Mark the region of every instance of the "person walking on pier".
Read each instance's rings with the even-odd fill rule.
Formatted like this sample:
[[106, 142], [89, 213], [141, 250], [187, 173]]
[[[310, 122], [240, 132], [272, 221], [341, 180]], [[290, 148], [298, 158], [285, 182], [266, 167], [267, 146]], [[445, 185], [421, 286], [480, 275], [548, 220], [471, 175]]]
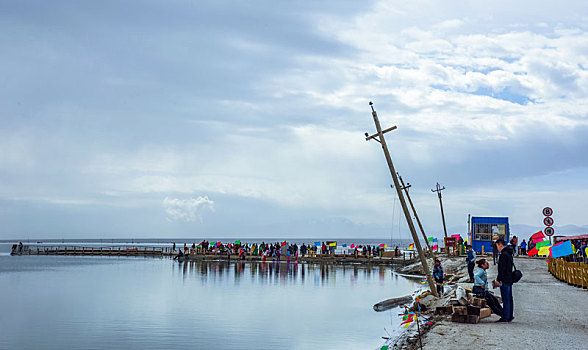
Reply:
[[433, 277], [436, 283], [436, 287], [438, 295], [441, 296], [443, 295], [444, 272], [442, 267], [441, 262], [439, 259], [435, 259], [435, 263], [433, 269]]
[[498, 252], [499, 253], [497, 248], [496, 245], [497, 236], [495, 236], [491, 244], [493, 257], [493, 264], [496, 265], [496, 260], [498, 256]]
[[498, 265], [498, 275], [493, 283], [493, 287], [500, 287], [503, 304], [503, 316], [496, 322], [511, 322], [514, 318], [514, 309], [513, 294], [512, 290], [513, 284], [512, 274], [513, 270], [513, 253], [512, 248], [506, 246], [506, 242], [502, 239], [500, 239], [496, 242], [496, 246], [500, 253]]
[[467, 248], [467, 258], [466, 258], [468, 270], [469, 278], [470, 278], [469, 282], [472, 283], [474, 282], [474, 270], [476, 258], [476, 254], [471, 245], [468, 245]]

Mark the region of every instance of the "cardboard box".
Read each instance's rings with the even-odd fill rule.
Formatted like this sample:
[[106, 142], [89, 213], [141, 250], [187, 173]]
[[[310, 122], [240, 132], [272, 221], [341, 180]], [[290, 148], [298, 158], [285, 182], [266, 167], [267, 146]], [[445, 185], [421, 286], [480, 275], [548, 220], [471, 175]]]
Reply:
[[480, 316], [480, 311], [482, 308], [477, 306], [469, 305], [467, 306], [468, 312], [467, 310], [468, 315], [475, 315]]
[[474, 324], [475, 324], [479, 323], [480, 317], [476, 315], [468, 315], [467, 318], [467, 323]]
[[480, 311], [480, 319], [482, 319], [490, 316], [491, 314], [491, 309], [489, 308], [482, 308]]
[[452, 306], [450, 305], [446, 306], [442, 306], [436, 307], [435, 312], [435, 314], [440, 315], [452, 314], [453, 310]]
[[468, 314], [468, 310], [466, 306], [453, 306], [453, 315], [466, 315]]
[[459, 315], [453, 314], [452, 317], [452, 322], [463, 323], [467, 323], [474, 324], [479, 323], [480, 317], [475, 315]]
[[459, 315], [453, 314], [451, 318], [452, 322], [462, 323], [466, 323], [467, 321], [467, 315]]
[[473, 298], [473, 303], [471, 303], [475, 306], [483, 308], [488, 306], [487, 305], [486, 300], [481, 298]]

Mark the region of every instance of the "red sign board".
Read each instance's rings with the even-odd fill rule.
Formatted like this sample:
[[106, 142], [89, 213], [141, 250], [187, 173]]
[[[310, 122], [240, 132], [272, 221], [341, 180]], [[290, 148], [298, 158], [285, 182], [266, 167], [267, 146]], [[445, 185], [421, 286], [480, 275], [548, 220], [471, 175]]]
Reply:
[[542, 212], [544, 216], [550, 216], [554, 213], [553, 212], [552, 208], [548, 207], [545, 207]]
[[555, 223], [554, 222], [553, 218], [548, 216], [549, 217], [545, 217], [543, 222], [544, 222], [545, 227], [546, 226], [551, 226]]
[[457, 239], [454, 237], [446, 237], [445, 240], [445, 246], [448, 247], [456, 247], [457, 245]]
[[553, 227], [546, 227], [544, 230], [545, 235], [550, 236], [552, 236], [554, 234], [554, 230]]

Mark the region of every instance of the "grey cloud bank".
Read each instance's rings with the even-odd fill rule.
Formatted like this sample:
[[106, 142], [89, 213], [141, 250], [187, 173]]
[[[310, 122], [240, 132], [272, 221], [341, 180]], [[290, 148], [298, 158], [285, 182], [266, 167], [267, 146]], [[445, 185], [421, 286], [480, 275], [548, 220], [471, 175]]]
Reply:
[[[454, 2], [418, 1], [406, 4], [390, 1], [357, 4], [349, 2], [296, 3], [255, 2], [244, 4], [225, 2], [132, 2], [6, 1], [0, 4], [0, 41], [6, 49], [0, 60], [0, 95], [0, 238], [237, 236], [264, 237], [273, 235], [389, 237], [396, 218], [390, 177], [378, 144], [364, 142], [363, 133], [374, 129], [367, 101], [373, 100], [384, 126], [399, 125], [387, 138], [398, 171], [413, 185], [412, 196], [429, 233], [442, 233], [437, 197], [429, 191], [437, 181], [446, 186], [445, 201], [448, 226], [464, 232], [468, 215], [509, 215], [513, 224], [540, 229], [542, 207], [549, 205], [555, 209], [556, 230], [581, 231], [587, 225], [584, 200], [587, 196], [588, 62], [587, 5], [581, 1], [556, 4], [482, 2], [465, 6]], [[205, 198], [215, 205], [200, 206], [198, 198]], [[404, 227], [395, 231], [408, 237]]]

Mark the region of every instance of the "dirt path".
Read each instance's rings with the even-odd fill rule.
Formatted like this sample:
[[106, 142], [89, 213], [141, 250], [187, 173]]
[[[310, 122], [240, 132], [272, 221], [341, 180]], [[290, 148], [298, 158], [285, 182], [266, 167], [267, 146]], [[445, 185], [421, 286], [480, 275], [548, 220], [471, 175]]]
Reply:
[[[495, 315], [482, 320], [479, 324], [469, 324], [453, 323], [448, 320], [440, 321], [423, 339], [424, 349], [520, 349], [527, 348], [535, 350], [550, 349], [588, 349], [588, 291], [568, 285], [555, 279], [547, 270], [545, 260], [541, 259], [515, 258], [515, 264], [524, 274], [523, 280], [513, 286], [515, 320], [511, 323], [494, 323], [499, 317]], [[493, 281], [496, 275], [496, 267], [492, 265], [488, 271], [488, 281]], [[500, 295], [499, 289], [495, 289], [496, 294]]]

